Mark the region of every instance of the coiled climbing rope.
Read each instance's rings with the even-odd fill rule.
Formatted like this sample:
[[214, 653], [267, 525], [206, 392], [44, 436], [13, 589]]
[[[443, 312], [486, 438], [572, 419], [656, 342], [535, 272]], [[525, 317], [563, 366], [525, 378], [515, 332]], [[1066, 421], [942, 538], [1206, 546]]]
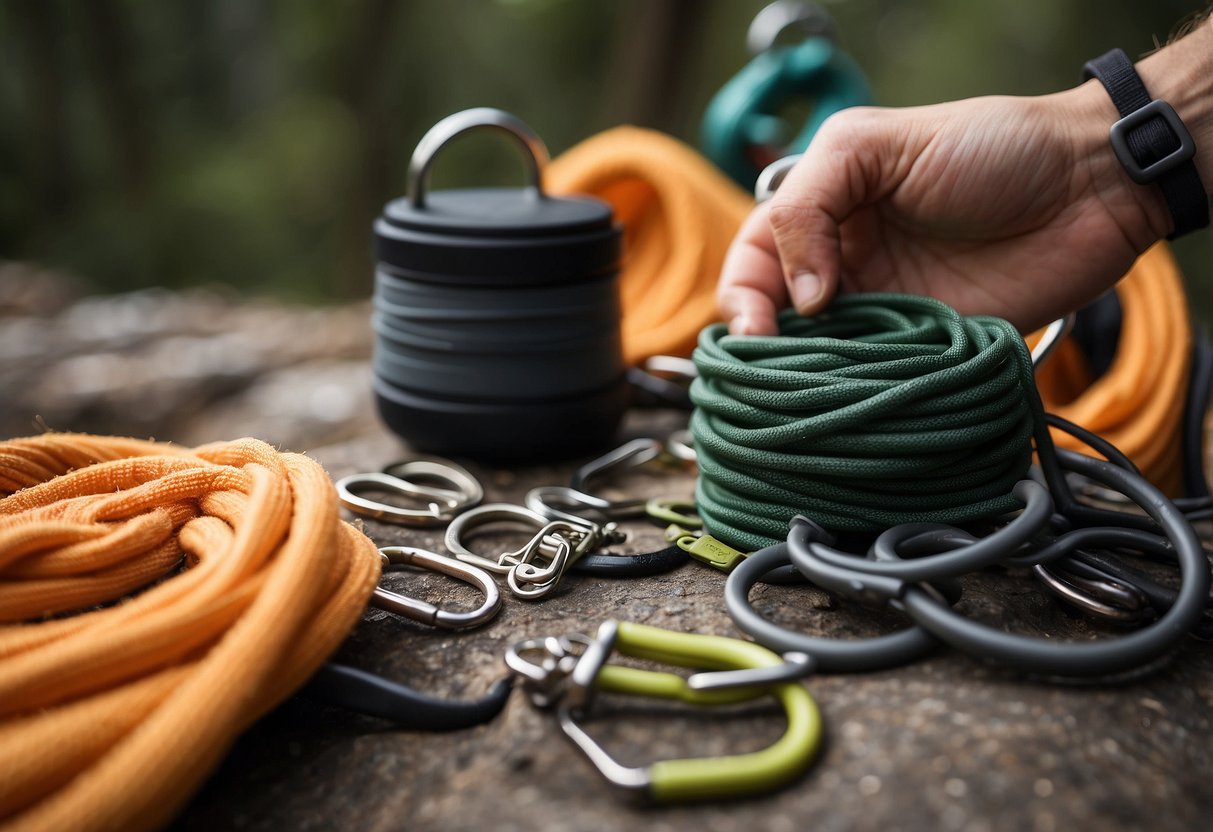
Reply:
[[72, 434], [53, 434], [0, 444], [0, 830], [148, 829], [162, 825], [185, 802], [243, 729], [305, 682], [353, 627], [379, 577], [380, 559], [373, 542], [339, 519], [335, 490], [315, 461], [248, 439], [188, 449], [163, 443]]
[[934, 299], [905, 295], [871, 294], [838, 297], [825, 314], [806, 319], [789, 310], [780, 316], [778, 337], [731, 337], [722, 323], [704, 329], [693, 357], [700, 375], [690, 390], [696, 409], [691, 422], [699, 461], [698, 510], [712, 534], [733, 545], [754, 550], [783, 539], [791, 517], [803, 513], [833, 531], [873, 531], [909, 522], [961, 523], [1019, 508], [1010, 491], [1031, 464], [1033, 435], [1048, 441], [1026, 344], [1009, 322], [991, 317], [964, 317]]

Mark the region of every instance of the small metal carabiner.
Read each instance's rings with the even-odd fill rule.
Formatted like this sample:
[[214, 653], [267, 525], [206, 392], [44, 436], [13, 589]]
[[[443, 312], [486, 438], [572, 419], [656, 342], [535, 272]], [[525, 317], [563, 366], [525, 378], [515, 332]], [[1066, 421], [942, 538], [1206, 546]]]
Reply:
[[1037, 343], [1031, 350], [1031, 361], [1034, 369], [1042, 365], [1070, 332], [1076, 323], [1076, 314], [1071, 312], [1047, 325]]
[[[444, 542], [446, 547], [457, 559], [493, 573], [506, 575], [509, 587], [516, 596], [530, 600], [541, 598], [553, 590], [569, 566], [578, 559], [604, 543], [615, 531], [611, 525], [603, 526], [584, 520], [550, 520], [526, 507], [502, 503], [481, 505], [456, 517], [447, 528]], [[530, 540], [518, 550], [502, 552], [494, 559], [479, 555], [469, 549], [463, 539], [471, 530], [487, 524], [504, 522], [526, 526], [536, 531]]]
[[1045, 565], [1039, 564], [1033, 566], [1032, 571], [1048, 590], [1061, 599], [1095, 617], [1121, 624], [1138, 624], [1153, 615], [1153, 610], [1144, 594], [1134, 586], [1113, 576], [1104, 574], [1085, 564], [1072, 562], [1067, 564], [1057, 563]]
[[660, 457], [664, 450], [664, 444], [658, 440], [650, 438], [640, 438], [632, 440], [617, 448], [581, 466], [572, 476], [570, 484], [573, 489], [580, 492], [587, 492], [587, 484], [592, 478], [606, 474], [620, 467], [633, 468], [644, 464]]
[[[756, 644], [726, 637], [680, 633], [628, 622], [606, 621], [593, 641], [582, 635], [528, 640], [517, 644], [506, 653], [506, 665], [518, 676], [538, 707], [557, 707], [561, 729], [610, 783], [658, 801], [679, 801], [740, 796], [776, 788], [796, 778], [814, 758], [822, 736], [820, 711], [810, 694], [797, 680], [811, 672], [814, 662], [804, 654], [790, 654], [783, 658]], [[700, 705], [728, 705], [771, 694], [782, 703], [789, 725], [783, 737], [768, 748], [755, 752], [709, 759], [664, 760], [645, 767], [626, 767], [619, 763], [576, 721], [591, 704], [593, 691], [656, 697]], [[612, 653], [691, 668], [711, 668], [686, 678], [670, 673], [607, 664]]]
[[526, 507], [549, 519], [559, 519], [582, 524], [590, 522], [584, 515], [591, 512], [595, 518], [607, 522], [644, 515], [647, 501], [643, 498], [620, 500], [608, 500], [565, 486], [540, 486], [530, 489], [525, 498]]
[[[341, 478], [335, 484], [341, 504], [356, 514], [386, 522], [417, 526], [434, 526], [446, 523], [459, 513], [480, 503], [484, 495], [482, 486], [469, 472], [451, 462], [421, 459], [395, 463], [380, 473], [358, 473]], [[379, 490], [398, 494], [408, 498], [426, 501], [426, 508], [420, 509], [398, 506], [367, 498], [359, 491]], [[441, 484], [437, 487], [416, 482], [415, 479], [435, 480]]]
[[441, 609], [427, 602], [377, 587], [372, 592], [371, 605], [416, 621], [447, 629], [463, 629], [476, 627], [485, 624], [499, 612], [502, 600], [500, 593], [490, 574], [477, 567], [437, 553], [406, 546], [392, 546], [379, 549], [385, 569], [397, 566], [415, 566], [452, 577], [477, 587], [486, 596], [482, 605], [474, 610], [462, 613]]
[[671, 433], [666, 442], [666, 449], [674, 457], [684, 462], [697, 463], [697, 453], [694, 447], [693, 436], [689, 429], [680, 429]]

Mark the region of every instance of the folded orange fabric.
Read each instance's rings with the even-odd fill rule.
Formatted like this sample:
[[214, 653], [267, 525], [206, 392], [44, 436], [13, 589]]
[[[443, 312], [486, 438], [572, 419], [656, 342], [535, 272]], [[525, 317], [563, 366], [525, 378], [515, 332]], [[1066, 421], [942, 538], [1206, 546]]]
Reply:
[[187, 449], [164, 443], [71, 434], [52, 434], [0, 443], [0, 773], [0, 830], [133, 830], [160, 827], [186, 801], [244, 728], [299, 687], [336, 648], [359, 617], [379, 576], [380, 558], [373, 542], [339, 518], [336, 494], [328, 477], [315, 461], [248, 439]]
[[543, 175], [546, 189], [555, 194], [590, 194], [612, 204], [616, 220], [624, 226], [624, 257], [620, 286], [623, 314], [622, 332], [625, 361], [634, 365], [655, 354], [690, 355], [700, 330], [717, 319], [715, 288], [726, 250], [754, 203], [752, 196], [741, 189], [690, 146], [657, 131], [625, 126], [610, 129], [580, 143], [552, 161]]
[[[1174, 497], [1182, 486], [1182, 423], [1188, 390], [1193, 333], [1182, 277], [1168, 246], [1160, 242], [1142, 254], [1115, 288], [1122, 308], [1122, 325], [1114, 360], [1106, 373], [1094, 380], [1077, 346], [1067, 340], [1041, 367], [1036, 377], [1046, 408], [1104, 437], [1132, 459], [1152, 483]], [[1069, 435], [1054, 430], [1054, 440], [1062, 447], [1083, 451], [1082, 444]]]

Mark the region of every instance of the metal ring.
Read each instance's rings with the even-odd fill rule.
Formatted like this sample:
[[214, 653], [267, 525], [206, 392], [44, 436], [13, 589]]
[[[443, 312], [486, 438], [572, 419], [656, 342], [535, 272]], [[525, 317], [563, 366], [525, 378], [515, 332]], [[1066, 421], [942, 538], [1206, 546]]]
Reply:
[[[555, 588], [570, 565], [601, 542], [601, 527], [584, 521], [574, 523], [562, 520], [549, 520], [525, 507], [508, 504], [487, 504], [460, 515], [447, 529], [445, 545], [457, 559], [507, 577], [507, 585], [517, 597], [527, 600], [536, 600], [545, 596]], [[462, 541], [463, 535], [472, 528], [501, 521], [525, 524], [537, 530], [529, 542], [517, 551], [501, 553], [495, 561], [472, 552]], [[537, 565], [532, 561], [541, 556], [549, 559], [547, 565]]]
[[370, 603], [378, 608], [424, 623], [448, 629], [463, 629], [484, 625], [497, 614], [501, 606], [501, 594], [489, 573], [477, 567], [437, 553], [406, 546], [383, 547], [379, 551], [385, 566], [415, 566], [452, 577], [478, 587], [485, 596], [484, 604], [470, 612], [455, 612], [441, 609], [427, 602], [387, 590], [378, 586], [373, 590]]
[[916, 626], [892, 634], [853, 640], [843, 640], [814, 636], [785, 629], [762, 617], [749, 602], [748, 593], [765, 574], [790, 563], [789, 544], [785, 542], [755, 552], [740, 562], [729, 575], [725, 588], [726, 609], [737, 627], [760, 643], [779, 652], [795, 651], [804, 653], [816, 660], [818, 670], [824, 672], [865, 672], [896, 667], [923, 657], [937, 648], [940, 642], [923, 628]]
[[1061, 318], [1055, 320], [1048, 325], [1036, 345], [1031, 351], [1031, 359], [1033, 368], [1037, 368], [1046, 360], [1073, 328], [1077, 319], [1075, 313], [1071, 312]]
[[[461, 504], [452, 492], [419, 486], [388, 474], [369, 472], [350, 475], [337, 480], [335, 486], [341, 505], [359, 515], [386, 522], [417, 526], [437, 526], [449, 521]], [[394, 492], [410, 497], [423, 498], [430, 501], [425, 509], [412, 509], [388, 504], [361, 496], [357, 491], [368, 487]]]
[[558, 519], [577, 524], [587, 525], [591, 523], [591, 519], [576, 513], [577, 511], [592, 512], [603, 522], [645, 515], [647, 501], [644, 497], [624, 500], [607, 500], [567, 486], [539, 486], [528, 491], [525, 498], [526, 507], [550, 520]]
[[1007, 633], [960, 616], [914, 585], [907, 586], [901, 603], [912, 620], [955, 648], [1022, 672], [1061, 677], [1090, 677], [1121, 673], [1154, 662], [1201, 621], [1210, 584], [1209, 564], [1192, 529], [1181, 512], [1148, 481], [1108, 462], [1075, 454], [1060, 455], [1066, 467], [1129, 496], [1141, 508], [1147, 512], [1171, 542], [1181, 569], [1182, 583], [1175, 603], [1154, 624], [1123, 637], [1093, 641], [1062, 642]]
[[780, 36], [793, 27], [799, 28], [806, 37], [814, 36], [823, 37], [833, 41], [837, 38], [833, 18], [820, 5], [799, 0], [777, 0], [759, 11], [752, 20], [746, 35], [746, 44], [750, 55], [759, 55], [773, 47]]
[[767, 165], [760, 173], [755, 182], [754, 191], [756, 202], [761, 203], [772, 198], [790, 170], [802, 158], [803, 154], [793, 154], [781, 158]]
[[[1143, 595], [1135, 589], [1126, 589], [1129, 585], [1105, 579], [1093, 580], [1072, 574], [1054, 565], [1039, 564], [1032, 567], [1033, 574], [1041, 581], [1042, 585], [1060, 599], [1091, 616], [1120, 624], [1141, 622], [1152, 611]], [[1133, 598], [1127, 605], [1121, 595]]]
[[[814, 558], [835, 567], [874, 578], [878, 577], [910, 582], [924, 582], [955, 577], [972, 572], [1005, 560], [1047, 527], [1053, 516], [1054, 505], [1048, 490], [1032, 480], [1020, 480], [1013, 488], [1014, 495], [1025, 504], [1022, 512], [1010, 523], [987, 537], [941, 553], [905, 560], [899, 558], [895, 548], [902, 539], [923, 532], [918, 523], [894, 527], [880, 535], [874, 543], [875, 560], [857, 558], [806, 538], [806, 548], [811, 549]], [[792, 559], [802, 571], [799, 547], [791, 546]]]
[[424, 459], [413, 459], [390, 464], [383, 469], [383, 473], [409, 482], [419, 489], [425, 487], [415, 482], [413, 478], [426, 478], [436, 480], [453, 488], [450, 492], [445, 489], [433, 489], [434, 493], [447, 492], [459, 501], [459, 511], [477, 505], [484, 499], [484, 491], [480, 482], [466, 469], [448, 460]]
[[414, 209], [424, 209], [428, 171], [436, 155], [453, 139], [468, 131], [483, 128], [496, 129], [517, 140], [522, 149], [530, 187], [539, 197], [543, 197], [541, 170], [549, 161], [548, 149], [538, 135], [525, 123], [508, 112], [493, 108], [473, 108], [450, 115], [436, 123], [419, 141], [410, 160], [407, 175], [407, 199]]
[[666, 448], [671, 455], [680, 460], [693, 463], [697, 462], [697, 453], [694, 447], [694, 441], [690, 429], [681, 429], [670, 433], [666, 443]]
[[588, 492], [586, 484], [590, 479], [610, 472], [619, 467], [637, 467], [660, 457], [664, 449], [663, 443], [653, 438], [639, 438], [630, 441], [611, 451], [581, 466], [573, 475], [570, 481], [570, 486], [577, 491]]
[[550, 521], [540, 514], [525, 507], [506, 503], [489, 503], [472, 509], [457, 516], [448, 526], [444, 538], [444, 545], [457, 559], [497, 574], [508, 574], [514, 563], [502, 563], [502, 558], [515, 553], [508, 553], [495, 560], [477, 554], [469, 549], [463, 542], [464, 535], [478, 527], [498, 522], [510, 522], [537, 530], [541, 529]]

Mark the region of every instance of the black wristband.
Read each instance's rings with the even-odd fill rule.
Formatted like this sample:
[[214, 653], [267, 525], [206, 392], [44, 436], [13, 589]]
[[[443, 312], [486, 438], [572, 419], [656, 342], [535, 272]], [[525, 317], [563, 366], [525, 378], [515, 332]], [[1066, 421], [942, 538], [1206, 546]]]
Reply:
[[1209, 198], [1194, 163], [1195, 145], [1189, 132], [1171, 105], [1160, 99], [1152, 99], [1127, 55], [1121, 49], [1114, 49], [1086, 63], [1083, 70], [1083, 79], [1096, 78], [1103, 84], [1122, 117], [1110, 129], [1110, 140], [1118, 159], [1136, 183], [1144, 185], [1157, 183], [1162, 191], [1173, 219], [1173, 230], [1167, 239], [1173, 239], [1210, 224]]

